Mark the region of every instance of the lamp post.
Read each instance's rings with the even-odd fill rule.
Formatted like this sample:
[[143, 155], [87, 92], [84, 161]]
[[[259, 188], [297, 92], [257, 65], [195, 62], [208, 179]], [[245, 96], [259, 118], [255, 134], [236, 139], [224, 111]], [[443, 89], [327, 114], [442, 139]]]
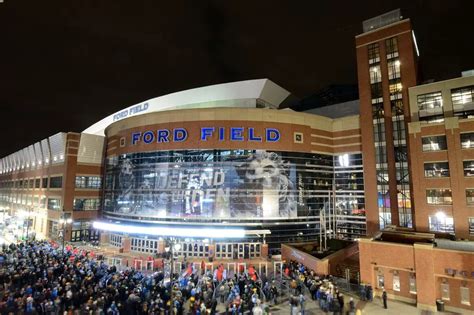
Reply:
[[62, 245], [62, 253], [64, 256], [65, 240], [65, 235], [67, 227], [68, 224], [72, 224], [73, 220], [70, 218], [65, 218], [63, 217], [59, 219], [59, 222], [61, 226]]

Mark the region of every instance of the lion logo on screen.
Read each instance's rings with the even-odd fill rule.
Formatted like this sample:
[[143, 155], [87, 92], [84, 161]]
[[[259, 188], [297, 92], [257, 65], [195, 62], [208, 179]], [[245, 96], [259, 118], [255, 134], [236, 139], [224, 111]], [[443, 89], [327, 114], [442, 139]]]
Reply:
[[257, 211], [257, 216], [276, 217], [289, 217], [296, 216], [296, 203], [291, 193], [293, 185], [287, 174], [288, 167], [288, 163], [282, 160], [281, 156], [274, 152], [258, 151], [249, 157], [245, 163], [240, 167], [240, 173], [244, 180], [247, 189], [262, 190], [262, 195], [255, 198], [244, 197], [245, 209], [251, 209], [257, 207], [261, 204], [263, 214]]

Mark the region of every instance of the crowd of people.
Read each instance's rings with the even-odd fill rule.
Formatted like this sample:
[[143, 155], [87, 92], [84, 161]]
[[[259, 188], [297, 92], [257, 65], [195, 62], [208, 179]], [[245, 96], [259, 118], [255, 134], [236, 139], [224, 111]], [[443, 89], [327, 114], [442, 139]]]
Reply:
[[[95, 257], [93, 253], [68, 246], [63, 251], [55, 242], [41, 241], [31, 241], [17, 244], [3, 245], [0, 255], [0, 314], [41, 314], [50, 315], [67, 314], [76, 315], [105, 314], [109, 315], [130, 314], [191, 314], [196, 315], [215, 314], [219, 300], [224, 303], [227, 314], [243, 314], [246, 310], [257, 315], [269, 314], [269, 308], [266, 304], [261, 280], [252, 266], [244, 272], [240, 272], [229, 279], [221, 264], [213, 273], [195, 270], [192, 264], [183, 263], [183, 271], [170, 277], [162, 270], [146, 276], [132, 268], [120, 271], [114, 266], [109, 266]], [[274, 283], [265, 287], [269, 296], [273, 295], [276, 303], [277, 289]]]
[[317, 302], [321, 310], [325, 312], [333, 312], [333, 314], [342, 314], [346, 310], [348, 314], [356, 314], [355, 302], [351, 296], [346, 308], [344, 295], [340, 291], [330, 275], [326, 276], [317, 275], [314, 270], [310, 270], [304, 265], [291, 260], [283, 266], [285, 275], [290, 279], [290, 314], [298, 314], [298, 312], [304, 315], [305, 313], [306, 302], [305, 293], [311, 297], [311, 299]]
[[[41, 241], [31, 241], [17, 244], [3, 245], [0, 255], [0, 314], [88, 315], [151, 314], [190, 314], [195, 315], [216, 314], [218, 304], [222, 303], [226, 314], [237, 315], [247, 313], [258, 315], [270, 315], [270, 306], [283, 302], [282, 283], [276, 283], [274, 279], [267, 279], [264, 274], [260, 278], [252, 265], [243, 272], [236, 273], [231, 277], [227, 277], [226, 271], [221, 264], [213, 272], [193, 269], [193, 264], [183, 263], [182, 272], [171, 276], [162, 270], [146, 275], [132, 268], [120, 271], [114, 266], [109, 266], [90, 252], [69, 247], [63, 250], [55, 242]], [[344, 297], [330, 277], [318, 276], [315, 272], [296, 262], [290, 262], [283, 265], [289, 296], [290, 314], [305, 314], [307, 299], [315, 300], [322, 310], [341, 314], [345, 307]], [[352, 297], [347, 306], [349, 314], [356, 311]]]
[[63, 251], [54, 243], [43, 241], [34, 241], [26, 243], [3, 245], [0, 255], [0, 314], [73, 314], [109, 314], [113, 315], [124, 314], [197, 314], [215, 314], [217, 302], [213, 296], [215, 282], [211, 274], [198, 274], [194, 273], [174, 276], [173, 281], [166, 281], [163, 270], [147, 276], [133, 269], [118, 271], [115, 266], [109, 266], [94, 257], [91, 252], [74, 250], [67, 248]]

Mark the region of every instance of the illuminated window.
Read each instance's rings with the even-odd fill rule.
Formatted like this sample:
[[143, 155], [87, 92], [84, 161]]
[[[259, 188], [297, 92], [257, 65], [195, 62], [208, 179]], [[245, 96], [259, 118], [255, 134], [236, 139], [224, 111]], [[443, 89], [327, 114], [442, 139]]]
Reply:
[[388, 62], [388, 74], [389, 80], [400, 78], [400, 62], [398, 59], [394, 59], [389, 61]]
[[47, 204], [47, 208], [48, 210], [52, 210], [59, 211], [61, 208], [61, 200], [59, 199], [48, 198]]
[[461, 145], [463, 149], [470, 148], [474, 148], [474, 133], [464, 133], [462, 134], [461, 135]]
[[468, 218], [469, 233], [470, 235], [474, 235], [474, 217], [472, 217]]
[[470, 300], [470, 291], [468, 287], [463, 286], [459, 288], [461, 289], [460, 290], [461, 304], [466, 305], [471, 305]]
[[427, 202], [428, 204], [443, 205], [451, 205], [452, 203], [452, 193], [451, 189], [430, 189], [426, 190], [426, 196]]
[[441, 296], [442, 300], [446, 300], [449, 301], [450, 299], [450, 294], [449, 289], [450, 291], [449, 284], [447, 283], [442, 283], [441, 286]]
[[372, 84], [382, 82], [381, 70], [380, 65], [374, 65], [369, 68], [370, 78], [370, 83]]
[[466, 189], [466, 201], [468, 205], [474, 205], [474, 189]]
[[459, 110], [464, 108], [464, 105], [473, 105], [474, 99], [474, 85], [470, 86], [457, 89], [451, 90], [451, 99], [453, 102], [454, 111]]
[[469, 160], [467, 161], [463, 161], [464, 175], [464, 176], [469, 177], [474, 176], [474, 160]]
[[449, 177], [450, 175], [448, 162], [436, 162], [434, 163], [424, 163], [424, 171], [425, 177]]
[[393, 290], [399, 292], [400, 290], [400, 278], [398, 274], [394, 274], [393, 277]]
[[422, 150], [425, 151], [434, 151], [447, 150], [447, 145], [446, 138], [445, 134], [440, 136], [439, 136], [422, 137], [422, 146], [423, 146]]
[[447, 216], [441, 212], [440, 212], [435, 215], [431, 216], [429, 216], [429, 227], [430, 231], [436, 232], [447, 233], [454, 233], [454, 222], [452, 217]]
[[416, 278], [414, 274], [410, 274], [409, 281], [409, 291], [410, 293], [415, 294], [417, 293], [416, 286]]

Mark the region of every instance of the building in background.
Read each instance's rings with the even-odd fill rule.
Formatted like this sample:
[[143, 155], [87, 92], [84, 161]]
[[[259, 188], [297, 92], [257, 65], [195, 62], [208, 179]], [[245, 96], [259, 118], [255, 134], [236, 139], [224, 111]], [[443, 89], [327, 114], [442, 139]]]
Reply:
[[403, 19], [399, 10], [395, 10], [363, 22], [363, 33], [356, 37], [356, 47], [361, 119], [373, 122], [361, 124], [362, 145], [364, 153], [365, 187], [365, 194], [367, 213], [367, 226], [369, 235], [388, 225], [395, 225], [409, 228], [413, 227], [412, 212], [412, 199], [409, 170], [410, 164], [408, 151], [407, 130], [406, 126], [410, 119], [408, 88], [417, 85], [417, 49], [410, 19]]
[[416, 205], [415, 220], [418, 231], [449, 233], [454, 235], [458, 239], [474, 239], [474, 73], [467, 71], [461, 77], [449, 80], [416, 86], [410, 89], [410, 105], [411, 121], [408, 127], [409, 132], [410, 154], [412, 161], [413, 185], [415, 189], [414, 194], [414, 201]]
[[[8, 156], [0, 159], [0, 207], [5, 211], [18, 218], [22, 218], [23, 225], [19, 233], [26, 237], [26, 234], [34, 234], [36, 238], [48, 238], [59, 240], [64, 236], [66, 241], [98, 240], [99, 236], [97, 231], [92, 228], [92, 220], [97, 218], [100, 207], [102, 180], [104, 137], [89, 134], [68, 132], [56, 134]], [[63, 225], [61, 219], [73, 219], [72, 225]]]
[[372, 285], [376, 295], [386, 290], [389, 297], [415, 304], [420, 308], [433, 311], [443, 303], [449, 311], [464, 313], [473, 311], [474, 291], [474, 243], [473, 226], [474, 208], [471, 204], [474, 190], [470, 178], [474, 157], [470, 143], [474, 140], [473, 103], [474, 79], [468, 71], [460, 78], [417, 86], [417, 48], [410, 20], [402, 20], [399, 9], [363, 22], [363, 34], [356, 36], [361, 121], [372, 119], [372, 124], [361, 124], [362, 145], [364, 160], [364, 174], [368, 238], [361, 239], [359, 243], [360, 274], [362, 282]]

